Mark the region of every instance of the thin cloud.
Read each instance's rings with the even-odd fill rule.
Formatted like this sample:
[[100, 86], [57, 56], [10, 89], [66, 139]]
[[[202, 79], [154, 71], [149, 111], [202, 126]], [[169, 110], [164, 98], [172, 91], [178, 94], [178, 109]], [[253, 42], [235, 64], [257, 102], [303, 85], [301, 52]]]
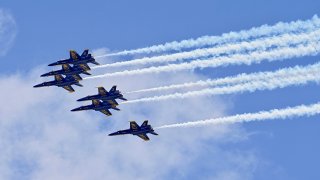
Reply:
[[0, 9], [0, 56], [2, 56], [6, 55], [6, 54], [12, 46], [16, 36], [17, 32], [17, 26], [15, 21], [13, 17], [9, 11], [2, 9]]

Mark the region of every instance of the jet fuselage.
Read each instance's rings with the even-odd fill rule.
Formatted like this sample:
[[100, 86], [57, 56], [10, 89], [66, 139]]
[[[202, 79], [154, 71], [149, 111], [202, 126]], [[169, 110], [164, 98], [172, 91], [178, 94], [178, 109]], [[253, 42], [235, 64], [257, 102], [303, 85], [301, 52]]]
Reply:
[[85, 97], [78, 100], [79, 101], [84, 101], [98, 99], [105, 101], [119, 99], [117, 98], [122, 99], [124, 99], [122, 94], [112, 94], [110, 95], [103, 96], [101, 95], [94, 95]]
[[76, 65], [81, 64], [85, 64], [90, 63], [94, 64], [99, 65], [92, 56], [88, 56], [86, 57], [79, 57], [81, 58], [76, 60], [70, 59], [60, 60], [54, 63], [49, 64], [48, 66], [53, 66], [67, 64], [72, 64]]
[[106, 102], [102, 102], [98, 105], [96, 105], [90, 104], [92, 105], [83, 106], [70, 110], [73, 111], [77, 111], [88, 110], [92, 110], [99, 111], [107, 109], [112, 109], [119, 110], [116, 107]]
[[84, 70], [80, 68], [73, 68], [68, 71], [61, 69], [63, 70], [52, 71], [41, 75], [41, 77], [50, 76], [52, 76], [62, 74], [68, 76], [77, 75], [82, 73], [87, 75], [91, 75]]
[[80, 81], [78, 81], [74, 79], [65, 79], [61, 81], [55, 81], [57, 80], [52, 81], [44, 82], [34, 86], [35, 87], [39, 87], [52, 86], [56, 86], [61, 87], [73, 85], [78, 83]]
[[122, 135], [129, 134], [136, 135], [143, 134], [152, 133], [153, 135], [154, 131], [151, 126], [152, 125], [148, 125], [144, 127], [140, 127], [140, 128], [136, 130], [132, 129], [120, 130], [114, 133], [109, 134], [109, 136]]

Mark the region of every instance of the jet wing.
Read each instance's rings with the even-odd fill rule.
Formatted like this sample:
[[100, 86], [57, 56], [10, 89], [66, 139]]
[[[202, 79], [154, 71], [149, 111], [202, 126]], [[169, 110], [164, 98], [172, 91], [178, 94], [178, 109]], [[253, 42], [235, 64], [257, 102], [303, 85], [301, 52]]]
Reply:
[[56, 75], [54, 75], [56, 81], [62, 81], [64, 79], [62, 75], [60, 74]]
[[115, 106], [120, 105], [115, 101], [117, 100], [111, 99], [106, 101], [107, 102], [112, 106], [114, 107]]
[[92, 99], [92, 104], [96, 106], [100, 105], [101, 102], [98, 100], [94, 99], [93, 101]]
[[74, 88], [73, 90], [72, 86], [63, 86], [63, 88], [70, 92], [74, 92]]
[[98, 87], [98, 91], [99, 95], [105, 96], [110, 94], [103, 88], [105, 87]]
[[78, 65], [82, 70], [87, 71], [91, 70], [90, 67], [86, 64], [80, 64]]
[[71, 67], [69, 64], [63, 64], [62, 67], [62, 69], [66, 71], [70, 71]]
[[80, 75], [76, 74], [72, 75], [73, 78], [79, 81], [83, 79], [82, 78]]
[[137, 136], [141, 138], [146, 141], [150, 140], [149, 137], [145, 134], [138, 134]]
[[79, 60], [80, 58], [80, 57], [76, 51], [72, 50], [70, 50], [70, 59], [75, 60]]
[[100, 112], [108, 116], [111, 116], [112, 114], [109, 110], [105, 109], [107, 110], [100, 110]]
[[134, 121], [131, 121], [130, 124], [130, 129], [134, 130], [138, 130], [139, 129], [139, 125]]

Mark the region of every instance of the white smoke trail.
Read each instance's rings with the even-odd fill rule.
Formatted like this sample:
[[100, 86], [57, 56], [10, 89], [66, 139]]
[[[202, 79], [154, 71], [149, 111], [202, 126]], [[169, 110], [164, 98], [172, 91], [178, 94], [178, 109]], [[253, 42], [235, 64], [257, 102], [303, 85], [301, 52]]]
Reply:
[[151, 73], [170, 72], [193, 69], [198, 68], [215, 67], [231, 65], [238, 65], [242, 64], [249, 65], [253, 63], [260, 63], [261, 61], [268, 60], [269, 62], [276, 61], [309, 55], [317, 55], [320, 51], [320, 43], [318, 39], [316, 42], [312, 42], [307, 44], [301, 44], [295, 47], [288, 47], [278, 48], [267, 51], [254, 51], [247, 54], [236, 54], [231, 56], [211, 58], [206, 60], [200, 60], [200, 59], [189, 62], [178, 64], [171, 64], [163, 66], [145, 68], [143, 69], [131, 70], [127, 70], [119, 72], [109, 73], [101, 75], [94, 76], [83, 78], [86, 79], [90, 79], [110, 77], [130, 75], [135, 75]]
[[296, 73], [292, 73], [287, 75], [282, 74], [281, 76], [274, 76], [274, 79], [267, 78], [254, 81], [251, 81], [244, 83], [237, 84], [229, 86], [225, 86], [213, 88], [207, 88], [202, 90], [196, 91], [191, 91], [183, 93], [177, 93], [165, 95], [150, 97], [133, 100], [128, 101], [121, 103], [124, 104], [135, 103], [146, 102], [150, 102], [167, 100], [176, 99], [181, 99], [200, 96], [209, 95], [217, 95], [248, 92], [253, 92], [259, 90], [272, 90], [278, 88], [283, 88], [288, 86], [297, 85], [304, 85], [310, 82], [320, 82], [320, 73], [319, 68], [315, 66], [315, 67], [309, 69], [304, 71], [297, 71]]
[[225, 44], [209, 48], [198, 49], [187, 52], [183, 52], [165, 55], [156, 56], [152, 57], [147, 57], [125, 61], [108, 64], [92, 67], [92, 69], [112, 67], [130, 66], [137, 65], [142, 65], [154, 63], [165, 63], [177, 61], [187, 59], [204, 58], [210, 56], [217, 56], [221, 55], [225, 56], [237, 53], [239, 54], [248, 52], [249, 51], [263, 51], [269, 48], [281, 47], [290, 46], [302, 43], [306, 43], [310, 41], [314, 41], [315, 39], [319, 39], [320, 34], [320, 30], [318, 26], [317, 30], [310, 29], [310, 31], [299, 34], [284, 34], [280, 36], [261, 38], [263, 39], [256, 39], [252, 41], [246, 42], [247, 41], [242, 42], [238, 42], [229, 44]]
[[223, 34], [220, 36], [205, 36], [195, 39], [183, 40], [179, 42], [175, 41], [166, 43], [164, 44], [156, 45], [144, 48], [130, 50], [126, 50], [115, 53], [98, 56], [95, 58], [99, 58], [108, 56], [125, 55], [143, 53], [156, 53], [168, 51], [172, 50], [176, 50], [176, 51], [188, 48], [196, 48], [206, 46], [210, 46], [220, 44], [245, 40], [255, 38], [267, 36], [273, 36], [278, 35], [283, 33], [296, 32], [302, 32], [306, 29], [312, 26], [317, 26], [320, 24], [320, 20], [317, 15], [314, 15], [312, 19], [307, 20], [303, 21], [299, 20], [288, 23], [280, 22], [272, 26], [268, 25], [263, 25], [259, 27], [254, 27], [248, 30], [244, 30], [237, 32], [231, 32]]
[[278, 119], [286, 119], [296, 117], [307, 116], [311, 116], [316, 115], [320, 113], [320, 103], [315, 103], [317, 104], [294, 106], [296, 107], [290, 107], [282, 109], [275, 109], [268, 111], [262, 111], [255, 113], [251, 113], [239, 114], [237, 115], [218, 118], [204, 120], [189, 122], [173, 124], [169, 125], [164, 125], [159, 127], [153, 128], [156, 129], [172, 128], [185, 127], [193, 127], [211, 125], [217, 125], [226, 124], [241, 123], [255, 121], [273, 120]]
[[276, 71], [272, 71], [262, 72], [252, 73], [248, 74], [244, 73], [234, 76], [216, 79], [208, 79], [204, 81], [202, 80], [196, 82], [192, 82], [180, 84], [175, 84], [171, 85], [152, 88], [144, 89], [128, 92], [125, 93], [132, 93], [151, 92], [169, 90], [184, 88], [196, 87], [203, 86], [228, 86], [241, 83], [246, 83], [252, 81], [256, 81], [266, 79], [271, 79], [287, 77], [299, 75], [308, 73], [311, 71], [316, 70], [320, 70], [320, 63], [316, 63], [316, 64], [305, 66], [298, 66], [287, 68], [280, 69]]

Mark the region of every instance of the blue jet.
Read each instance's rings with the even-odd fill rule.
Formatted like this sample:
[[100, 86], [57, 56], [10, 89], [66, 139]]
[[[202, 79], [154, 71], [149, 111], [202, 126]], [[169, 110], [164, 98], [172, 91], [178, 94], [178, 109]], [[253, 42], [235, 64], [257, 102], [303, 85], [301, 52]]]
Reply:
[[52, 76], [61, 74], [64, 75], [68, 76], [78, 75], [82, 73], [82, 74], [91, 75], [91, 74], [87, 72], [87, 71], [91, 70], [89, 66], [85, 64], [74, 65], [72, 68], [69, 64], [63, 64], [61, 70], [53, 71], [46, 73], [41, 75], [41, 77]]
[[158, 134], [154, 132], [153, 127], [152, 129], [151, 125], [148, 125], [148, 120], [147, 120], [143, 122], [141, 126], [138, 125], [135, 121], [131, 121], [130, 124], [130, 129], [122, 130], [109, 134], [109, 136], [123, 135], [128, 134], [136, 135], [146, 141], [150, 140], [148, 136], [147, 137], [147, 133], [153, 134], [154, 135], [158, 135]]
[[92, 100], [92, 104], [90, 105], [83, 106], [70, 110], [73, 111], [91, 110], [99, 111], [104, 114], [108, 116], [110, 116], [112, 115], [109, 109], [113, 109], [119, 111], [121, 110], [115, 106], [119, 105], [118, 104], [115, 100], [104, 101], [96, 100]]
[[70, 50], [70, 58], [68, 59], [60, 60], [54, 63], [49, 64], [48, 66], [53, 66], [67, 64], [75, 64], [73, 65], [79, 64], [83, 64], [92, 63], [96, 65], [99, 65], [99, 63], [95, 61], [95, 60], [92, 56], [92, 55], [88, 53], [90, 51], [87, 49], [82, 53], [81, 57], [76, 51], [72, 50]]
[[82, 87], [82, 85], [78, 82], [83, 79], [78, 75], [72, 76], [66, 76], [65, 78], [61, 75], [54, 75], [55, 79], [54, 81], [44, 82], [40, 84], [34, 86], [35, 88], [49, 86], [56, 86], [61, 87], [65, 89], [70, 92], [74, 92], [74, 90], [71, 85], [76, 85]]
[[116, 89], [116, 86], [113, 86], [110, 90], [109, 92], [104, 89], [104, 87], [98, 87], [98, 93], [97, 95], [93, 95], [82, 98], [77, 100], [78, 101], [82, 101], [98, 99], [105, 101], [119, 99], [126, 101], [128, 100], [124, 98], [120, 91]]

